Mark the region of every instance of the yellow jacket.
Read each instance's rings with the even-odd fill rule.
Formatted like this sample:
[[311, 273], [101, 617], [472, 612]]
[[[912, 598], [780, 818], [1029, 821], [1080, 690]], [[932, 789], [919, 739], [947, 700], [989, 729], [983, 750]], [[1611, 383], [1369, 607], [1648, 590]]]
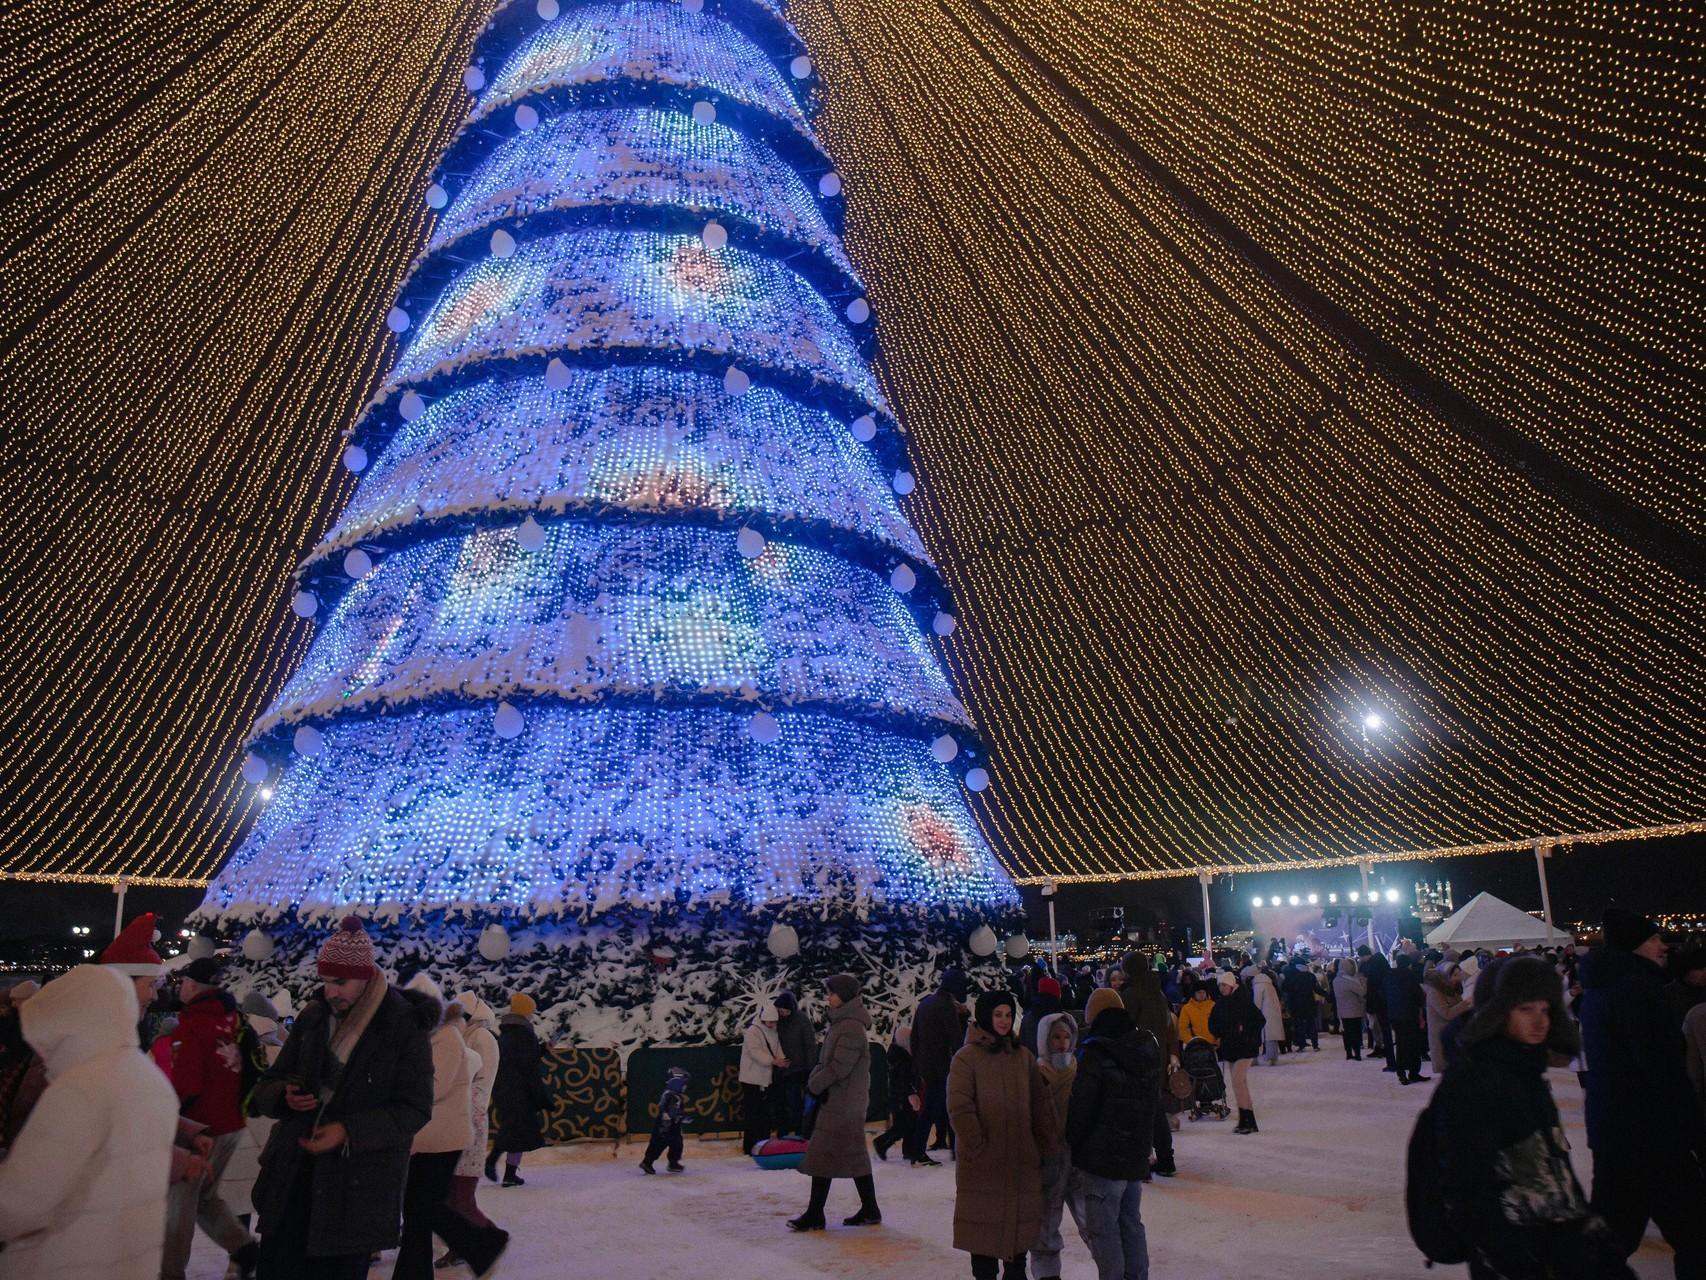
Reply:
[[1182, 1003], [1178, 1016], [1178, 1035], [1181, 1046], [1194, 1037], [1201, 1037], [1213, 1044], [1218, 1044], [1217, 1038], [1209, 1031], [1209, 1019], [1214, 1006], [1213, 1000], [1196, 1001], [1192, 999]]

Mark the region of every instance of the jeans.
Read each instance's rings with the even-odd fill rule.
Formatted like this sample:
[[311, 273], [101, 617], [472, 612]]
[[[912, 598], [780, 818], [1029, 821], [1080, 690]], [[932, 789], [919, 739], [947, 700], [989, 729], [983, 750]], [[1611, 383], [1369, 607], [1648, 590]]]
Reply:
[[1071, 1173], [1070, 1157], [1062, 1153], [1042, 1167], [1042, 1192], [1043, 1200], [1041, 1229], [1036, 1245], [1029, 1251], [1033, 1275], [1039, 1280], [1053, 1280], [1061, 1275], [1061, 1255], [1063, 1240], [1060, 1230]]
[[1302, 1051], [1306, 1044], [1317, 1050], [1319, 1049], [1318, 1016], [1315, 1012], [1293, 1014], [1291, 1025], [1292, 1046], [1297, 1051]]
[[215, 1136], [208, 1175], [199, 1183], [183, 1182], [172, 1184], [168, 1191], [166, 1225], [160, 1274], [161, 1280], [184, 1280], [193, 1244], [195, 1230], [198, 1225], [226, 1254], [234, 1254], [253, 1239], [218, 1192], [227, 1165], [246, 1130]]
[[1074, 1169], [1068, 1202], [1075, 1224], [1097, 1267], [1098, 1280], [1148, 1280], [1148, 1257], [1146, 1233], [1141, 1214], [1142, 1182], [1108, 1179]]
[[684, 1148], [683, 1129], [679, 1126], [663, 1129], [654, 1129], [644, 1155], [642, 1163], [650, 1166], [667, 1148], [669, 1164], [680, 1164]]
[[1360, 1060], [1362, 1055], [1363, 1018], [1342, 1018], [1342, 1038], [1347, 1058]]
[[916, 1117], [912, 1131], [903, 1150], [909, 1161], [926, 1157], [930, 1134], [937, 1123], [947, 1124], [946, 1083], [945, 1079], [925, 1082], [922, 1099], [923, 1107]]

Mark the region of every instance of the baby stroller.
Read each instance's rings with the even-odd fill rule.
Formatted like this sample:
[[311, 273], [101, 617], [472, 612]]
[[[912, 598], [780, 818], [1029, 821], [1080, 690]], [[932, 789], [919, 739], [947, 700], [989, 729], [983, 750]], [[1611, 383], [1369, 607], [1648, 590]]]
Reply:
[[1215, 1046], [1203, 1037], [1193, 1037], [1180, 1051], [1181, 1068], [1191, 1079], [1193, 1086], [1190, 1119], [1194, 1121], [1210, 1116], [1224, 1121], [1229, 1115], [1230, 1109], [1225, 1102], [1225, 1085]]

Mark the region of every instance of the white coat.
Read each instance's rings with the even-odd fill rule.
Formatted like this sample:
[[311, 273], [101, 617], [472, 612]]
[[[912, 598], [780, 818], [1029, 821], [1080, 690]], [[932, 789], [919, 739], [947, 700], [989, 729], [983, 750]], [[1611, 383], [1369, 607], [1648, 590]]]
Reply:
[[1258, 970], [1251, 979], [1251, 994], [1257, 1009], [1264, 1017], [1264, 1039], [1268, 1041], [1284, 1041], [1285, 1037], [1282, 1007], [1277, 989], [1271, 977]]
[[480, 1062], [478, 1055], [465, 1044], [460, 1028], [454, 1025], [440, 1025], [431, 1036], [434, 1079], [434, 1098], [431, 1118], [413, 1137], [411, 1153], [465, 1152], [473, 1142], [472, 1109], [472, 1081]]
[[496, 1023], [495, 1015], [487, 1003], [476, 998], [462, 1001], [469, 1011], [461, 1025], [464, 1042], [475, 1054], [480, 1064], [473, 1076], [471, 1094], [471, 1115], [472, 1139], [456, 1169], [456, 1177], [478, 1177], [481, 1173], [488, 1143], [491, 1092], [499, 1064], [499, 1049], [494, 1030]]
[[21, 1008], [21, 1034], [43, 1058], [49, 1083], [0, 1169], [0, 1276], [8, 1280], [157, 1280], [161, 1264], [168, 1182], [178, 1119], [178, 1097], [153, 1060], [139, 1051], [136, 1029], [139, 1013], [132, 980], [108, 967], [83, 965], [49, 983]]
[[772, 1083], [775, 1069], [774, 1058], [782, 1054], [779, 1037], [774, 1026], [767, 1027], [761, 1022], [755, 1021], [749, 1025], [744, 1033], [739, 1068], [739, 1083], [767, 1087]]

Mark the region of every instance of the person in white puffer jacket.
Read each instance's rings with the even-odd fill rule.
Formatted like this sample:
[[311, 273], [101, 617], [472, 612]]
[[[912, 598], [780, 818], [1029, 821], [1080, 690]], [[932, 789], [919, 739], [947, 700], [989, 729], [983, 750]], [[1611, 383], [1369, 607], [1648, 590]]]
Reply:
[[[463, 991], [452, 1001], [464, 1011], [462, 1019], [456, 1023], [466, 1046], [476, 1054], [480, 1064], [474, 1074], [471, 1094], [472, 1140], [455, 1169], [449, 1202], [452, 1208], [477, 1226], [488, 1227], [495, 1225], [478, 1206], [476, 1196], [479, 1178], [487, 1151], [492, 1087], [498, 1070], [500, 1053], [496, 1037], [497, 1017], [490, 1005], [472, 992]], [[460, 1260], [452, 1250], [438, 1260], [438, 1267], [455, 1266]]]
[[48, 984], [20, 1010], [22, 1036], [44, 1060], [48, 1084], [0, 1169], [0, 1276], [8, 1280], [157, 1280], [161, 1264], [168, 1183], [179, 1117], [176, 1093], [151, 1059], [137, 1051], [138, 1005], [131, 980], [109, 968], [83, 964]]

